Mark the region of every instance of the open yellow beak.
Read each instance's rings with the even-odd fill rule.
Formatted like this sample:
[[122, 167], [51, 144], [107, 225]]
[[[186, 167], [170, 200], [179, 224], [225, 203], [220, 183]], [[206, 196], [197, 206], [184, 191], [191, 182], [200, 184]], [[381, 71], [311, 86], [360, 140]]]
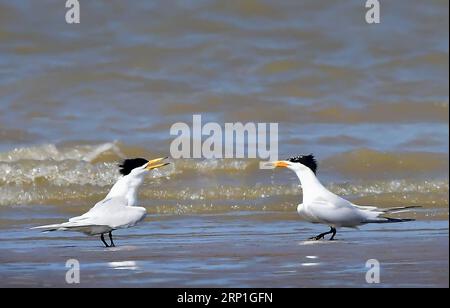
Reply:
[[169, 157], [163, 157], [165, 158], [161, 158], [150, 160], [147, 165], [146, 170], [150, 171], [151, 170], [162, 167], [170, 164], [168, 163], [159, 163], [166, 159]]
[[273, 166], [276, 167], [283, 167], [285, 168], [289, 166], [288, 163], [287, 163], [283, 161], [275, 161], [277, 162], [273, 162]]

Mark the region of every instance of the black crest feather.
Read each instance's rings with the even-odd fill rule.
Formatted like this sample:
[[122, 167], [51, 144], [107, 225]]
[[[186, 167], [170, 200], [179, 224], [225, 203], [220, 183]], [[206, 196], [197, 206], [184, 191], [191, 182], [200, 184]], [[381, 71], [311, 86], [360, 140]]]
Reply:
[[136, 168], [141, 167], [149, 162], [148, 161], [148, 160], [141, 158], [136, 158], [134, 159], [127, 159], [122, 162], [123, 163], [119, 165], [120, 170], [119, 170], [121, 174], [125, 176], [131, 173], [132, 170]]
[[316, 160], [312, 154], [308, 155], [302, 155], [290, 158], [287, 160], [293, 163], [300, 163], [305, 166], [309, 168], [316, 174], [318, 165]]

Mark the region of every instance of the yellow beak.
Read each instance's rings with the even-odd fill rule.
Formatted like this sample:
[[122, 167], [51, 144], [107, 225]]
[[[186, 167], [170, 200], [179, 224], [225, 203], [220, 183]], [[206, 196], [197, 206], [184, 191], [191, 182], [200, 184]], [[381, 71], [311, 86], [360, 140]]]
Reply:
[[150, 160], [147, 165], [146, 170], [150, 171], [151, 170], [162, 167], [170, 164], [168, 163], [159, 163], [166, 159], [169, 157], [163, 157], [165, 158], [161, 158]]
[[283, 167], [285, 168], [289, 166], [288, 163], [287, 163], [283, 161], [275, 161], [277, 162], [273, 162], [274, 167]]

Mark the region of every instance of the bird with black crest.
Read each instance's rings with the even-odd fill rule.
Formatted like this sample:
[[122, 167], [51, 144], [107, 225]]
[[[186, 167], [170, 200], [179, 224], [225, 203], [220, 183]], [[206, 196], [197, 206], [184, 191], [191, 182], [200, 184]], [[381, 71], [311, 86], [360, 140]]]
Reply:
[[[112, 235], [113, 230], [128, 228], [132, 227], [144, 220], [147, 212], [145, 208], [137, 206], [137, 199], [138, 189], [144, 181], [146, 175], [152, 170], [166, 166], [168, 163], [162, 162], [167, 158], [160, 158], [149, 161], [143, 158], [127, 159], [123, 161], [119, 168], [121, 176], [104, 199], [98, 203], [86, 213], [80, 216], [72, 218], [67, 222], [63, 223], [36, 227], [31, 229], [39, 229], [45, 232], [56, 231], [77, 231], [93, 236], [98, 235], [106, 247], [116, 247]], [[109, 234], [110, 244], [106, 242], [104, 236]]]
[[416, 206], [410, 206], [390, 208], [381, 208], [373, 206], [359, 206], [335, 194], [322, 185], [316, 175], [318, 166], [315, 156], [311, 155], [301, 155], [282, 161], [277, 161], [272, 163], [274, 167], [288, 168], [296, 173], [301, 183], [303, 194], [303, 203], [299, 204], [297, 210], [298, 214], [307, 221], [313, 223], [324, 224], [330, 227], [329, 231], [310, 238], [310, 240], [318, 240], [323, 239], [326, 235], [331, 234], [330, 240], [334, 240], [338, 228], [344, 227], [351, 228], [356, 228], [361, 225], [372, 223], [392, 223], [412, 221], [412, 219], [400, 219], [387, 217], [384, 215], [406, 211], [418, 207]]

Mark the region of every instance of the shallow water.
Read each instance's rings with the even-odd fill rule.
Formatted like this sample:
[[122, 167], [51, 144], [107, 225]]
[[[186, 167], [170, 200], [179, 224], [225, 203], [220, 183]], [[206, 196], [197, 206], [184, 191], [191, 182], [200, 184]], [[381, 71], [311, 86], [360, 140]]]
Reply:
[[[24, 230], [24, 227], [43, 222], [42, 213], [36, 211], [29, 222], [18, 221], [11, 227], [1, 229], [0, 244], [0, 271], [2, 275], [1, 286], [60, 287], [74, 287], [65, 283], [65, 264], [68, 259], [76, 259], [80, 262], [82, 287], [448, 287], [448, 221], [436, 220], [400, 224], [364, 226], [359, 230], [343, 230], [337, 234], [338, 241], [310, 242], [307, 238], [322, 232], [325, 228], [298, 221], [296, 216], [276, 213], [256, 214], [248, 213], [221, 215], [183, 216], [152, 216], [144, 224], [134, 229], [117, 232], [116, 240], [117, 248], [103, 248], [99, 239], [76, 234], [64, 233], [45, 234]], [[374, 285], [365, 283], [366, 263], [370, 259], [377, 259], [381, 264], [380, 284]]]

